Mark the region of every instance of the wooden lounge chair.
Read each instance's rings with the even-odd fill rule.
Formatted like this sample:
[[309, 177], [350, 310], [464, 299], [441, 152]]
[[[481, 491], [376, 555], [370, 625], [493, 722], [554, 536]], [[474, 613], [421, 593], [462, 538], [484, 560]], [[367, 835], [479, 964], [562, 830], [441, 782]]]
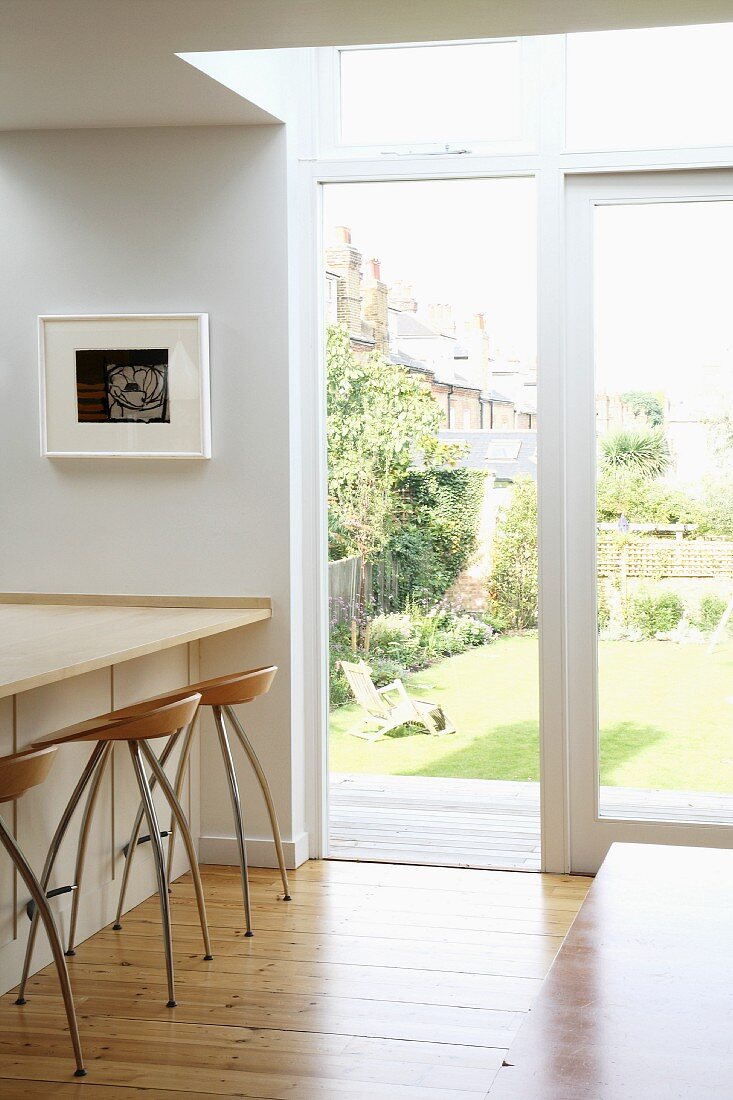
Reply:
[[[453, 734], [457, 730], [439, 705], [411, 697], [400, 679], [378, 689], [374, 685], [368, 665], [363, 660], [357, 663], [340, 661], [341, 668], [358, 703], [367, 713], [368, 717], [348, 732], [372, 742], [381, 738], [387, 733], [405, 724], [419, 724], [431, 735]], [[376, 724], [376, 728], [366, 728]], [[391, 693], [392, 699], [387, 698]]]

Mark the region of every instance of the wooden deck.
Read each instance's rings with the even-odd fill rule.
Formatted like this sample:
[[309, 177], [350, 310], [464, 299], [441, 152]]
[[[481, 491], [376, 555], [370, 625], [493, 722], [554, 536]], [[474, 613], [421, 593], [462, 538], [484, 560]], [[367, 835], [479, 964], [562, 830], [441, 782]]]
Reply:
[[[330, 857], [335, 859], [534, 871], [540, 870], [540, 809], [539, 784], [531, 783], [332, 773], [330, 791]], [[619, 819], [718, 822], [733, 822], [733, 795], [601, 787], [602, 814]]]
[[540, 819], [539, 784], [404, 776], [378, 776], [332, 773], [330, 791], [330, 854], [331, 858], [481, 868], [540, 870]]
[[214, 961], [204, 962], [192, 888], [187, 876], [173, 886], [172, 905], [178, 1007], [168, 1010], [157, 898], [153, 896], [126, 916], [119, 934], [107, 928], [83, 943], [69, 962], [89, 1076], [77, 1082], [55, 973], [49, 968], [30, 980], [27, 1005], [16, 1007], [12, 993], [0, 998], [0, 1096], [5, 1100], [208, 1100], [218, 1096], [267, 1100], [485, 1100], [494, 1078], [589, 887], [585, 878], [326, 862], [306, 864], [291, 876], [292, 903], [278, 901], [279, 879], [273, 870], [252, 871], [254, 938], [244, 939], [240, 881], [234, 867], [208, 867], [203, 876], [214, 954]]

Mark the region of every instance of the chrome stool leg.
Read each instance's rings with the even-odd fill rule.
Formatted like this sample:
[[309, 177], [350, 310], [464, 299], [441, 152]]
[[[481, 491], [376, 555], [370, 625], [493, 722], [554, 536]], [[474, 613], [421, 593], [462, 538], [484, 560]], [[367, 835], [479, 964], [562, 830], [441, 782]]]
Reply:
[[[132, 832], [128, 844], [119, 895], [117, 911], [113, 930], [118, 931], [122, 929], [121, 918], [129, 879], [145, 812], [144, 804], [141, 800], [137, 810]], [[162, 768], [165, 764], [177, 741], [179, 734], [177, 733], [170, 738], [163, 750], [158, 760]], [[155, 776], [151, 782], [151, 791], [155, 785]]]
[[176, 1007], [175, 993], [170, 908], [164, 857], [157, 816], [150, 787], [144, 767], [140, 745], [137, 741], [127, 741], [135, 774], [144, 806], [149, 828], [156, 872], [163, 930], [168, 991], [168, 1007]]
[[[155, 755], [146, 741], [141, 741], [141, 748], [154, 776], [158, 780], [180, 829], [191, 867], [191, 871], [204, 943], [206, 961], [213, 960], [206, 914], [205, 903], [197, 856], [186, 817], [178, 799]], [[166, 894], [168, 893], [166, 878]]]
[[238, 784], [230, 745], [220, 706], [214, 705], [213, 711], [229, 786], [239, 852], [246, 926], [246, 937], [252, 937], [251, 912], [246, 845]]
[[[97, 743], [68, 802], [50, 845], [39, 884], [44, 896], [47, 889], [53, 867], [61, 844], [77, 806], [104, 752], [105, 743]], [[20, 1005], [25, 1004], [25, 989], [29, 973], [39, 918], [39, 909], [36, 903], [31, 923], [26, 949], [21, 980], [16, 1004]]]
[[290, 893], [279, 825], [273, 799], [267, 778], [254, 749], [241, 724], [232, 706], [226, 705], [222, 708], [230, 720], [256, 774], [267, 808], [274, 840], [284, 893], [284, 901], [292, 900]]
[[72, 905], [66, 955], [75, 956], [76, 933], [84, 867], [90, 827], [99, 793], [111, 754], [113, 745], [111, 741], [106, 747], [89, 790], [81, 824], [74, 876], [74, 888], [72, 898]]
[[[192, 722], [187, 729], [177, 767], [174, 788], [175, 796], [180, 802], [191, 749], [193, 742], [194, 726]], [[168, 848], [168, 880], [170, 885], [171, 881], [177, 831], [176, 818], [172, 817], [170, 829], [170, 834]]]
[[46, 899], [45, 892], [10, 832], [0, 817], [0, 840], [30, 893], [36, 906], [35, 913], [39, 914], [44, 923], [58, 975], [76, 1063], [75, 1076], [80, 1077], [86, 1075], [73, 999], [65, 960], [62, 947], [54, 920]]

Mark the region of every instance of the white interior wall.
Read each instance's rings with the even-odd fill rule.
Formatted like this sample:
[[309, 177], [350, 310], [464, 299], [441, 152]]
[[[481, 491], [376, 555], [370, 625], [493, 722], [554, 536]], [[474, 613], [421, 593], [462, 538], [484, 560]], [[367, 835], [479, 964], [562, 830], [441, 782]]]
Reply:
[[[211, 674], [248, 664], [276, 662], [282, 669], [269, 697], [247, 712], [256, 743], [263, 742], [286, 837], [302, 834], [302, 772], [292, 772], [290, 654], [291, 643], [289, 370], [286, 139], [284, 126], [14, 132], [0, 135], [0, 436], [3, 456], [0, 590], [269, 595], [273, 601], [273, 621], [201, 646], [202, 671]], [[212, 457], [210, 461], [42, 459], [39, 452], [36, 315], [46, 313], [165, 312], [208, 311], [211, 331]], [[233, 831], [217, 810], [228, 801], [219, 770], [203, 768], [202, 834]], [[250, 833], [267, 835], [265, 811], [245, 784]]]

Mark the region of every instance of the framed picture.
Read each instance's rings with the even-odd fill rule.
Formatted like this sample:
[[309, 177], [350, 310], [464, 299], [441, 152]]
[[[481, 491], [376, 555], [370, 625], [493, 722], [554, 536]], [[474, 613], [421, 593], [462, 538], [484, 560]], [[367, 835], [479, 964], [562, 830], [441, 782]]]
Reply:
[[198, 314], [39, 316], [39, 343], [41, 454], [47, 457], [89, 457], [210, 458], [210, 432], [208, 314]]

